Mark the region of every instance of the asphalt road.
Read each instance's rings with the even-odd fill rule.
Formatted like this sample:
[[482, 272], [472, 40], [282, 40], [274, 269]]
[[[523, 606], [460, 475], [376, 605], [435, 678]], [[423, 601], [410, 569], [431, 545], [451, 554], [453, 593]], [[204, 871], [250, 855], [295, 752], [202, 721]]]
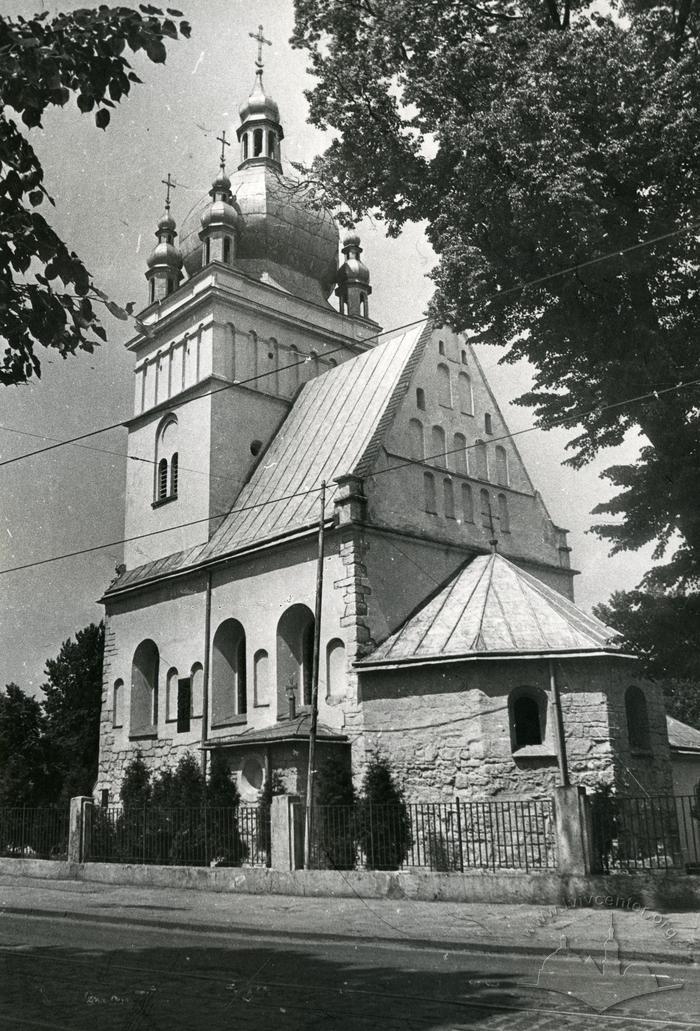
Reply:
[[601, 1027], [617, 1031], [698, 1028], [700, 1009], [700, 969], [690, 965], [635, 964], [627, 969], [612, 952], [608, 964], [565, 953], [546, 961], [536, 957], [476, 954], [397, 944], [319, 942], [181, 931], [132, 925], [102, 924], [69, 919], [4, 915], [0, 922], [0, 1028], [4, 1031], [47, 1029], [54, 1031], [224, 1031], [370, 1031], [458, 1031], [465, 1028], [549, 1031], [586, 1031]]

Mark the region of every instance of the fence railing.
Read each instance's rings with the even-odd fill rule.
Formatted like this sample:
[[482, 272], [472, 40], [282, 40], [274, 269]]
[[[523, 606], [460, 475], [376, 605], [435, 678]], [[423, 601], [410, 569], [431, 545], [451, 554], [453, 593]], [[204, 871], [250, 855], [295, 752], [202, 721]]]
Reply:
[[639, 797], [609, 796], [592, 799], [592, 815], [594, 862], [603, 873], [618, 870], [684, 869], [693, 872], [700, 872], [700, 808], [696, 796], [676, 796], [664, 795]]
[[41, 807], [0, 807], [0, 857], [64, 860], [67, 858], [69, 833], [69, 808], [65, 806], [45, 806]]
[[199, 808], [164, 808], [148, 806], [139, 808], [99, 807], [92, 808], [86, 835], [86, 860], [94, 862], [204, 866], [269, 866], [270, 838], [270, 823], [269, 808], [261, 806], [240, 806], [236, 808], [203, 807]]
[[314, 807], [312, 860], [316, 867], [336, 869], [396, 869], [419, 868], [435, 871], [463, 871], [467, 869], [519, 870], [550, 869], [557, 865], [551, 801], [544, 799], [476, 802], [335, 805]]

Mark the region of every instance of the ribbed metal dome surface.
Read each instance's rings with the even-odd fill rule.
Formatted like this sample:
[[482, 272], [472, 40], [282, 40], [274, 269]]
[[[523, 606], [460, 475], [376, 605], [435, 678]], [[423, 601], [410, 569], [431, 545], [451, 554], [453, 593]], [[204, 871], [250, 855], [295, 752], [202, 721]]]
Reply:
[[[314, 209], [294, 180], [262, 162], [248, 165], [231, 176], [231, 189], [242, 220], [234, 265], [246, 274], [272, 282], [288, 292], [324, 304], [332, 290], [338, 266], [339, 233], [336, 224], [325, 211]], [[204, 190], [202, 199], [188, 215], [182, 227], [179, 241], [188, 275], [194, 275], [202, 266], [202, 244], [199, 238], [202, 212], [212, 202]]]

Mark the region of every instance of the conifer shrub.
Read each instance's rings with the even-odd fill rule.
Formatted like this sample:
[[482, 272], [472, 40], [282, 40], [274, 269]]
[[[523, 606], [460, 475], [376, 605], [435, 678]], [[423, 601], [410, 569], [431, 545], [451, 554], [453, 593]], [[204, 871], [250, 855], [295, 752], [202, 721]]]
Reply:
[[410, 818], [403, 791], [396, 779], [386, 758], [376, 753], [371, 759], [365, 771], [362, 784], [360, 807], [360, 824], [359, 839], [368, 869], [387, 870], [397, 870], [406, 859], [412, 844]]
[[318, 868], [343, 869], [354, 869], [356, 865], [360, 826], [357, 809], [357, 794], [353, 783], [351, 766], [347, 755], [335, 749], [325, 755], [319, 764], [317, 775], [316, 807], [314, 816], [315, 864]]
[[96, 810], [100, 855], [117, 861], [183, 865], [239, 865], [248, 856], [248, 848], [240, 837], [239, 824], [240, 797], [233, 775], [223, 754], [215, 751], [212, 755], [209, 780], [205, 780], [198, 759], [190, 752], [181, 757], [175, 770], [165, 769], [152, 778], [139, 752], [125, 768], [120, 794], [122, 810], [115, 823]]

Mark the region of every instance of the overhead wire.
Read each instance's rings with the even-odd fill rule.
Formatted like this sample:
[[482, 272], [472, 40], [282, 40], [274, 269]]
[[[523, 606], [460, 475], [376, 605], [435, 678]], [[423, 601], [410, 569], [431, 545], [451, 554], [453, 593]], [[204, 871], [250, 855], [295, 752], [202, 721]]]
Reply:
[[[700, 223], [694, 223], [625, 247], [612, 250], [602, 255], [571, 265], [567, 267], [495, 292], [488, 300], [489, 304], [514, 292], [524, 290], [570, 273], [663, 241], [689, 232], [700, 231]], [[125, 419], [52, 444], [29, 453], [0, 461], [0, 467], [16, 463], [61, 447], [75, 444], [92, 436], [123, 427]], [[210, 392], [208, 396], [259, 380], [268, 376], [306, 364], [312, 359], [310, 355], [300, 361], [265, 371], [254, 376], [228, 383]], [[431, 316], [425, 316], [407, 323], [374, 333], [355, 342], [356, 345], [365, 343], [383, 336], [427, 322]], [[325, 358], [348, 349], [350, 345], [346, 344], [325, 352], [320, 358]], [[169, 406], [169, 411], [188, 403], [189, 398], [179, 400], [175, 399]]]
[[[247, 506], [235, 507], [226, 512], [120, 539], [4, 569], [0, 569], [0, 575], [11, 573], [101, 550], [111, 547], [198, 524], [224, 518], [228, 515], [241, 513], [321, 491], [321, 484], [291, 494], [275, 497]], [[589, 416], [611, 408], [615, 408], [653, 398], [691, 386], [700, 384], [700, 378], [657, 390], [628, 399], [600, 406], [550, 423], [548, 429], [555, 428], [570, 422], [577, 422]], [[446, 457], [453, 453], [468, 451], [478, 446], [479, 441], [472, 444], [426, 456], [422, 459], [409, 459], [381, 469], [375, 470], [369, 475], [373, 478], [411, 465], [420, 466], [438, 458]], [[498, 436], [489, 436], [489, 442], [495, 443], [542, 429], [535, 424], [520, 430]]]

